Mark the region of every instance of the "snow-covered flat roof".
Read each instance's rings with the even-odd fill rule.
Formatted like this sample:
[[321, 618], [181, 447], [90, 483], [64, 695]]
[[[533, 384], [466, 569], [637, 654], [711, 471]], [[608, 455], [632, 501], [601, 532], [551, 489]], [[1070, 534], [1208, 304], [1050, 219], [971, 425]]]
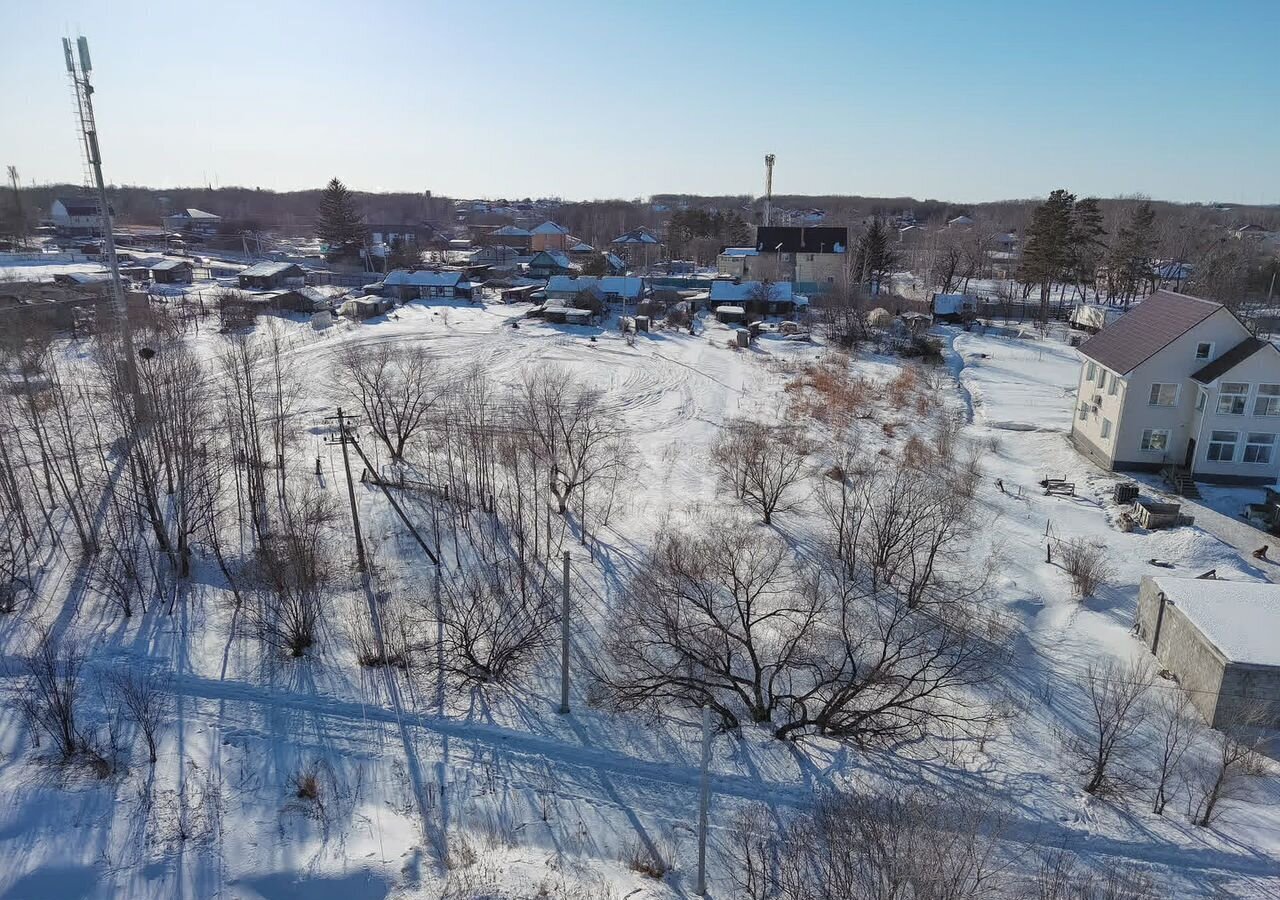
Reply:
[[1280, 585], [1264, 582], [1249, 582], [1188, 578], [1158, 577], [1154, 579], [1157, 587], [1219, 650], [1229, 661], [1257, 665], [1280, 666]]

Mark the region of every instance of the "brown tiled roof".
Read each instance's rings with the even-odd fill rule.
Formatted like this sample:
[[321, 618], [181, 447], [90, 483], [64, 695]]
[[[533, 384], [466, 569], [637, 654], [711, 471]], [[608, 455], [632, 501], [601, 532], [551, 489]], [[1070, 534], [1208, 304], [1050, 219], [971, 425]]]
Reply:
[[1122, 375], [1127, 374], [1165, 347], [1223, 307], [1218, 303], [1164, 290], [1160, 290], [1147, 297], [1138, 306], [1079, 346], [1081, 354]]
[[1251, 337], [1242, 341], [1220, 356], [1196, 372], [1192, 374], [1192, 378], [1204, 384], [1209, 384], [1226, 373], [1264, 347], [1268, 346], [1268, 342]]

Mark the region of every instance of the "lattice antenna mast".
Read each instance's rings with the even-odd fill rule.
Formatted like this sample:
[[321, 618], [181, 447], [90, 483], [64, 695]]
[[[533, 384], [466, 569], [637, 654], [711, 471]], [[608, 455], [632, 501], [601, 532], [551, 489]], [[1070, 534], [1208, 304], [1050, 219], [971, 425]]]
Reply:
[[23, 206], [17, 166], [9, 165], [7, 171], [13, 196], [14, 208], [14, 220], [15, 238], [19, 249], [25, 249], [27, 241], [27, 232], [25, 214]]
[[131, 393], [137, 398], [139, 382], [137, 361], [115, 246], [110, 210], [102, 170], [100, 149], [92, 101], [94, 90], [89, 77], [92, 69], [87, 39], [83, 36], [78, 36], [74, 52], [70, 38], [62, 39], [67, 71], [73, 83], [85, 157], [91, 171], [98, 198], [103, 243], [110, 271], [112, 296], [121, 331], [127, 385]]

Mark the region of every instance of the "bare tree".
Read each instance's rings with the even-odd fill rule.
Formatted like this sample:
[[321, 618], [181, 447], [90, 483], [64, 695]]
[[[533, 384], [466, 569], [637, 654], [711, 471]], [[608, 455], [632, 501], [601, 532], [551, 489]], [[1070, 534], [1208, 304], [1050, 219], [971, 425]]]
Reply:
[[852, 573], [843, 565], [826, 568], [798, 563], [780, 540], [714, 522], [702, 534], [659, 534], [655, 547], [627, 591], [606, 641], [608, 656], [598, 675], [602, 696], [623, 707], [646, 707], [673, 701], [686, 706], [709, 705], [728, 728], [744, 720], [770, 723], [777, 738], [794, 739], [813, 734], [889, 746], [976, 727], [990, 718], [988, 710], [966, 692], [986, 680], [1001, 656], [999, 628], [968, 599], [934, 591], [912, 607], [905, 597], [881, 585], [874, 589], [861, 572]]
[[403, 346], [380, 342], [374, 345], [348, 345], [341, 358], [340, 374], [374, 432], [385, 445], [395, 461], [403, 459], [406, 446], [427, 424], [428, 415], [440, 400], [443, 392], [443, 383], [425, 349], [416, 345]]
[[1240, 799], [1245, 795], [1251, 781], [1266, 772], [1266, 759], [1260, 750], [1261, 739], [1253, 734], [1258, 721], [1258, 711], [1251, 709], [1243, 713], [1233, 725], [1212, 732], [1213, 750], [1210, 759], [1195, 770], [1189, 778], [1190, 790], [1189, 809], [1192, 820], [1197, 826], [1207, 827], [1220, 815], [1224, 803]]
[[48, 630], [41, 630], [25, 664], [26, 683], [19, 696], [18, 705], [24, 716], [34, 729], [33, 739], [38, 746], [40, 731], [48, 736], [64, 760], [69, 759], [89, 746], [78, 717], [83, 680], [82, 674], [86, 657], [79, 646], [73, 641], [57, 641]]
[[771, 524], [774, 513], [789, 509], [788, 493], [807, 476], [807, 460], [814, 447], [800, 429], [788, 426], [771, 426], [750, 420], [738, 419], [726, 424], [712, 452], [712, 458], [721, 474], [732, 487], [738, 497], [762, 515], [765, 524]]
[[1116, 771], [1125, 765], [1127, 755], [1133, 750], [1136, 736], [1143, 718], [1145, 698], [1151, 685], [1152, 675], [1146, 663], [1141, 660], [1127, 665], [1109, 662], [1104, 665], [1090, 664], [1086, 670], [1084, 687], [1086, 696], [1084, 733], [1067, 739], [1066, 747], [1080, 762], [1086, 776], [1085, 791], [1090, 794], [1115, 793], [1123, 788], [1127, 776]]
[[615, 475], [625, 467], [631, 453], [631, 443], [615, 415], [606, 409], [601, 392], [584, 388], [564, 368], [543, 366], [526, 372], [516, 405], [520, 427], [528, 438], [530, 450], [540, 457], [542, 471], [548, 474], [550, 491], [556, 500], [559, 513], [566, 513], [570, 502], [576, 495], [580, 500], [594, 482]]
[[1183, 758], [1195, 735], [1196, 725], [1191, 708], [1189, 695], [1181, 689], [1171, 688], [1161, 691], [1157, 708], [1160, 740], [1156, 747], [1158, 754], [1156, 767], [1153, 773], [1154, 782], [1152, 812], [1161, 816], [1168, 801], [1169, 786], [1181, 767]]
[[111, 673], [108, 677], [109, 690], [111, 698], [141, 732], [147, 747], [150, 763], [154, 765], [157, 760], [157, 744], [159, 733], [169, 709], [169, 699], [165, 685], [161, 679], [151, 674], [127, 669]]
[[337, 516], [333, 498], [310, 483], [289, 495], [283, 508], [278, 532], [258, 551], [256, 596], [248, 611], [248, 617], [259, 638], [269, 646], [286, 651], [293, 657], [300, 657], [314, 644], [325, 609], [325, 594], [333, 579], [333, 563], [324, 537]]
[[467, 684], [501, 684], [509, 682], [527, 667], [534, 655], [548, 646], [557, 617], [557, 610], [550, 597], [539, 590], [520, 591], [517, 576], [503, 568], [496, 568], [484, 573], [468, 572], [453, 580], [443, 589], [438, 645], [429, 645], [428, 649], [441, 649], [447, 674]]

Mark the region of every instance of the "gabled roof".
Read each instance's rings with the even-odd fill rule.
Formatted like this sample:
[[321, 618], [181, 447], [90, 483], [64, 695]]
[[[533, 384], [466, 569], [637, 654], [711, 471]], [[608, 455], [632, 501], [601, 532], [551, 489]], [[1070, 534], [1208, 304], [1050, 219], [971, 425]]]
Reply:
[[[745, 281], [737, 282], [725, 280], [711, 282], [709, 297], [710, 302], [744, 302], [752, 299], [761, 292], [762, 281]], [[776, 302], [789, 301], [793, 299], [792, 284], [788, 282], [776, 282], [769, 285], [769, 300]]]
[[[76, 198], [56, 198], [54, 202], [62, 204], [69, 216], [101, 216], [101, 208], [99, 200], [94, 197], [78, 197]], [[110, 208], [113, 215], [114, 209]]]
[[595, 247], [584, 241], [579, 241], [572, 246], [568, 248], [568, 252], [577, 253], [589, 253], [594, 252]]
[[177, 212], [174, 216], [189, 219], [194, 219], [214, 221], [218, 221], [222, 218], [215, 214], [210, 213], [194, 208], [188, 208]]
[[542, 250], [535, 254], [530, 261], [530, 265], [535, 265], [540, 257], [547, 257], [556, 265], [568, 269], [573, 265], [568, 257], [563, 251], [555, 250]]
[[179, 269], [184, 267], [189, 268], [193, 268], [190, 262], [183, 260], [166, 259], [156, 263], [149, 268], [153, 271], [170, 271]]
[[732, 258], [737, 258], [753, 256], [757, 256], [759, 251], [752, 247], [727, 247], [722, 250], [720, 255]]
[[399, 269], [387, 274], [383, 280], [383, 284], [392, 286], [447, 287], [455, 286], [461, 281], [463, 273], [458, 271], [444, 271], [424, 270], [411, 272]]
[[661, 242], [643, 227], [638, 227], [627, 232], [612, 240], [611, 243], [616, 244], [638, 244], [655, 245]]
[[264, 261], [253, 265], [238, 274], [242, 277], [269, 277], [280, 274], [292, 269], [302, 270], [296, 263]]
[[1192, 374], [1192, 378], [1204, 384], [1209, 384], [1226, 374], [1238, 365], [1259, 351], [1269, 346], [1273, 346], [1268, 342], [1252, 337], [1248, 337], [1199, 370]]
[[612, 276], [576, 276], [558, 275], [550, 278], [546, 287], [547, 293], [576, 293], [586, 290], [593, 289], [605, 294], [628, 298], [637, 298], [643, 296], [645, 286], [643, 279], [636, 277]]
[[495, 236], [504, 236], [527, 237], [531, 236], [532, 232], [514, 225], [507, 225], [495, 230], [492, 234]]
[[570, 232], [567, 228], [551, 221], [546, 221], [532, 230], [531, 234], [536, 235], [566, 235]]
[[1159, 290], [1152, 294], [1117, 321], [1104, 328], [1096, 335], [1084, 342], [1079, 349], [1082, 355], [1121, 375], [1126, 375], [1174, 341], [1224, 307], [1218, 303], [1166, 290]]
[[848, 243], [848, 228], [839, 226], [801, 227], [797, 226], [761, 226], [756, 231], [755, 249], [762, 252], [805, 253], [844, 253]]

